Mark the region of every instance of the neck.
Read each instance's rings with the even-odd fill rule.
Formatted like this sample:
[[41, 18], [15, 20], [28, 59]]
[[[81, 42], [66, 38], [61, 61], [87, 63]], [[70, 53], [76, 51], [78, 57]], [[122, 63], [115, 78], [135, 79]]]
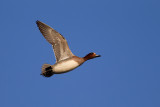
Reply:
[[82, 58], [86, 61], [88, 60], [88, 57], [87, 58], [86, 56]]
[[86, 55], [86, 56], [82, 58], [86, 61], [90, 59], [92, 59], [91, 55]]

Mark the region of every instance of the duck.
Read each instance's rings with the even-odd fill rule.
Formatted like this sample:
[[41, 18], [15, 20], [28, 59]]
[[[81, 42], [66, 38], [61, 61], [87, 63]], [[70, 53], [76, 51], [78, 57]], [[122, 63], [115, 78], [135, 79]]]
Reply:
[[43, 75], [45, 77], [50, 77], [54, 75], [55, 74], [61, 74], [69, 72], [83, 64], [85, 61], [102, 56], [100, 55], [95, 54], [97, 53], [91, 52], [83, 57], [79, 57], [74, 55], [71, 51], [69, 47], [66, 39], [58, 32], [46, 24], [38, 20], [36, 22], [37, 26], [44, 37], [52, 46], [54, 53], [56, 61], [56, 63], [52, 65], [48, 64], [43, 64], [41, 70], [42, 70], [41, 75]]

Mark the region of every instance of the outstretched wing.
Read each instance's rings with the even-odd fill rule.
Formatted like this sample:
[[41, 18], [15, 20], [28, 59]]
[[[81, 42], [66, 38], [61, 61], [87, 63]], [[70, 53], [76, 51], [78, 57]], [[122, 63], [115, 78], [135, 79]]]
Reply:
[[46, 40], [51, 44], [52, 44], [52, 45], [56, 59], [56, 62], [59, 62], [60, 61], [71, 57], [74, 56], [74, 55], [69, 48], [69, 47], [65, 38], [60, 34], [52, 28], [49, 26], [39, 21], [36, 21], [37, 25], [38, 26], [40, 31]]

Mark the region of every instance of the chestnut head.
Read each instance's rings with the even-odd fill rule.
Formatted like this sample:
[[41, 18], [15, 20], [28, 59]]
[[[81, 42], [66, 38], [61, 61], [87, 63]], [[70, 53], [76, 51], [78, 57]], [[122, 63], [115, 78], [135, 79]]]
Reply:
[[100, 55], [95, 54], [97, 53], [92, 52], [88, 54], [84, 57], [83, 56], [84, 60], [94, 59], [92, 58], [94, 58], [102, 56]]

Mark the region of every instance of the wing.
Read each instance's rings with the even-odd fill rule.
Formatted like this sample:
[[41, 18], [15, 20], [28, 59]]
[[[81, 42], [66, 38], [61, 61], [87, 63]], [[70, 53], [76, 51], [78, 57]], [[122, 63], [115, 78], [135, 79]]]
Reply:
[[36, 21], [37, 25], [38, 26], [40, 31], [46, 40], [51, 44], [52, 44], [52, 45], [56, 59], [56, 62], [59, 62], [60, 61], [71, 57], [74, 56], [74, 55], [69, 48], [69, 47], [65, 38], [60, 34], [52, 28], [49, 26], [39, 21]]

